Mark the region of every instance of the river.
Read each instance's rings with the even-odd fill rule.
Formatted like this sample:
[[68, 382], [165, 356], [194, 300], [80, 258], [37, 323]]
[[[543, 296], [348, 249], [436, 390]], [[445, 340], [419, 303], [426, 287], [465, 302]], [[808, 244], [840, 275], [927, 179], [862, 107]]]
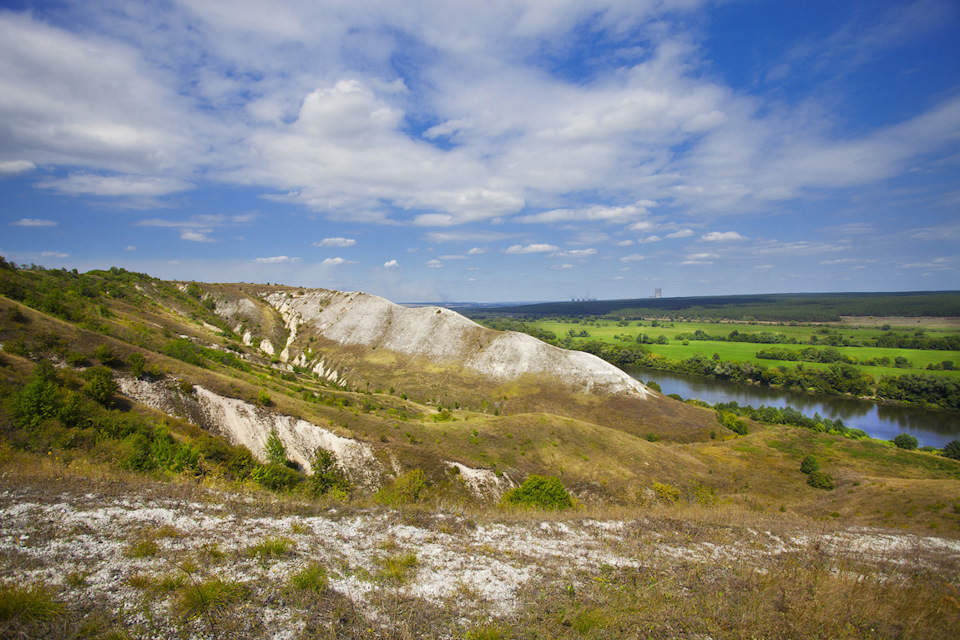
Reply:
[[678, 394], [685, 399], [696, 398], [711, 404], [736, 401], [741, 405], [784, 407], [790, 406], [811, 417], [816, 413], [832, 420], [840, 418], [847, 427], [861, 429], [875, 439], [890, 440], [898, 434], [906, 432], [917, 437], [921, 447], [927, 445], [941, 448], [951, 440], [960, 440], [960, 413], [899, 406], [881, 405], [872, 402], [832, 396], [809, 394], [797, 391], [750, 385], [743, 385], [723, 380], [697, 377], [640, 368], [627, 371], [635, 378], [644, 382], [652, 380], [659, 384], [664, 394]]

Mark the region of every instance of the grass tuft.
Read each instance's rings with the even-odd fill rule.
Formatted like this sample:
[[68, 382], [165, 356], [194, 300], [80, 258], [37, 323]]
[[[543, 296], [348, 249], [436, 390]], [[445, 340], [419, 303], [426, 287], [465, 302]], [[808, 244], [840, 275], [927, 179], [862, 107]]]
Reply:
[[61, 616], [65, 610], [64, 604], [56, 600], [50, 589], [43, 584], [39, 584], [26, 587], [12, 584], [0, 584], [0, 622], [24, 625], [33, 625], [41, 623], [47, 623]]

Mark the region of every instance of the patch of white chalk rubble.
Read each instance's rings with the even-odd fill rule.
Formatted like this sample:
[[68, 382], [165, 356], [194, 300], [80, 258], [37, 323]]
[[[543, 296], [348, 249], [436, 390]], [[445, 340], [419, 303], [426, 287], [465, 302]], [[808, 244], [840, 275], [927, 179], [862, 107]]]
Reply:
[[[714, 542], [683, 542], [683, 537], [664, 535], [644, 521], [583, 521], [475, 524], [453, 514], [437, 514], [428, 524], [413, 526], [389, 513], [364, 511], [341, 515], [331, 508], [325, 515], [265, 517], [232, 510], [217, 501], [68, 494], [47, 497], [27, 486], [0, 492], [0, 568], [16, 573], [7, 578], [96, 592], [119, 608], [142, 597], [129, 580], [134, 575], [162, 576], [170, 573], [170, 558], [185, 557], [216, 544], [229, 560], [209, 569], [222, 579], [239, 581], [255, 587], [283, 583], [311, 560], [327, 566], [331, 587], [352, 600], [373, 619], [379, 615], [375, 607], [376, 583], [359, 576], [377, 574], [385, 551], [416, 554], [416, 571], [401, 589], [408, 595], [439, 605], [496, 616], [516, 611], [520, 590], [530, 582], [549, 578], [575, 584], [605, 567], [663, 567], [679, 561], [722, 565], [730, 561], [761, 565], [764, 559], [814, 548], [836, 559], [850, 557], [926, 564], [960, 562], [960, 541], [853, 529], [823, 536], [775, 534], [747, 529], [739, 538], [721, 537]], [[145, 529], [172, 526], [178, 535], [159, 537], [157, 557], [129, 558], [124, 551]], [[268, 564], [251, 559], [245, 550], [269, 537], [284, 537], [293, 543], [293, 553]], [[279, 634], [294, 617], [288, 610], [259, 611], [265, 628]], [[74, 572], [87, 574], [82, 588], [68, 585], [65, 578]], [[20, 558], [14, 567], [3, 567], [4, 558]]]
[[652, 393], [647, 387], [616, 367], [591, 354], [560, 349], [523, 333], [495, 331], [484, 327], [451, 310], [434, 307], [407, 308], [366, 293], [315, 289], [302, 292], [272, 292], [263, 298], [281, 314], [291, 336], [280, 357], [286, 361], [291, 358], [291, 346], [298, 327], [308, 323], [321, 336], [341, 344], [374, 347], [442, 362], [456, 363], [481, 375], [501, 380], [515, 380], [526, 374], [555, 376], [581, 391], [594, 393], [631, 394], [645, 399]]

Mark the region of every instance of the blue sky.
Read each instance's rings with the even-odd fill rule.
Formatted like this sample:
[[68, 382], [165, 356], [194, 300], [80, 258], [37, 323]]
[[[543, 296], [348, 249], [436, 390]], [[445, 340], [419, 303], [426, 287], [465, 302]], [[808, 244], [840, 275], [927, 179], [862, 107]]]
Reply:
[[117, 0], [40, 2], [0, 0], [0, 254], [15, 262], [84, 270], [117, 266], [165, 278], [278, 283], [366, 291], [397, 301], [525, 301], [646, 297], [659, 287], [665, 296], [814, 291], [960, 290], [960, 7], [952, 0], [885, 1], [675, 0], [426, 1], [206, 0], [135, 2]]

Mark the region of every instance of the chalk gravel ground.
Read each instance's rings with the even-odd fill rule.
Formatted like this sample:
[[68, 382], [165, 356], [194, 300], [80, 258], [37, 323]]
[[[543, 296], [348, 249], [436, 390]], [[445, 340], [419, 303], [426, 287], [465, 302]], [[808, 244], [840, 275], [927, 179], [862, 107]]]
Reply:
[[[313, 637], [326, 628], [330, 637], [365, 637], [420, 615], [431, 637], [459, 637], [472, 625], [519, 615], [527, 594], [548, 584], [559, 593], [576, 588], [606, 571], [656, 568], [663, 571], [678, 563], [708, 564], [721, 572], [725, 566], [755, 565], [759, 573], [770, 558], [815, 549], [828, 558], [852, 557], [920, 566], [958, 576], [960, 541], [869, 530], [836, 530], [815, 535], [799, 530], [766, 531], [744, 526], [686, 525], [680, 520], [641, 516], [633, 520], [600, 520], [578, 517], [537, 519], [474, 517], [454, 512], [322, 506], [276, 501], [257, 494], [227, 494], [189, 486], [147, 484], [135, 491], [112, 482], [26, 482], [3, 478], [0, 482], [0, 572], [7, 583], [49, 585], [76, 611], [105, 611], [134, 637]], [[176, 606], [183, 589], [215, 578], [244, 587], [241, 601], [188, 614]], [[290, 589], [290, 578], [312, 562], [324, 566], [328, 580], [325, 591], [314, 598]], [[254, 553], [263, 541], [281, 542], [275, 554]], [[390, 559], [406, 559], [405, 573], [389, 572]]]

